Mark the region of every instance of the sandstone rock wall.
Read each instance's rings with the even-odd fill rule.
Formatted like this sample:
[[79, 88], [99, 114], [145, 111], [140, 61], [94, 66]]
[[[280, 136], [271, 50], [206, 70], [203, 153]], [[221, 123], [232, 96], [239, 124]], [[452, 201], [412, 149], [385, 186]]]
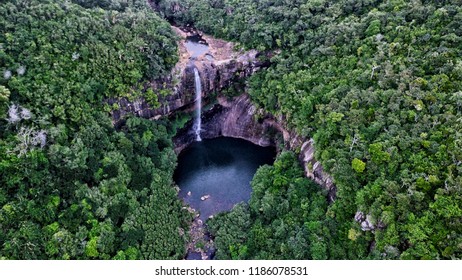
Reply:
[[[202, 121], [202, 131], [201, 135], [202, 139], [210, 139], [223, 136], [228, 137], [241, 138], [261, 146], [275, 146], [281, 143], [288, 149], [294, 150], [300, 150], [299, 159], [304, 168], [306, 176], [325, 188], [328, 192], [328, 197], [329, 201], [334, 201], [336, 189], [333, 180], [323, 169], [320, 163], [314, 158], [314, 143], [313, 139], [303, 139], [294, 133], [287, 130], [281, 120], [277, 120], [272, 115], [259, 113], [256, 108], [252, 103], [248, 95], [244, 94], [231, 100], [224, 97], [218, 97], [218, 104], [214, 105], [210, 110], [203, 112]], [[175, 146], [175, 151], [177, 154], [196, 140], [195, 131], [192, 129], [193, 121], [191, 121], [179, 132], [174, 140]]]

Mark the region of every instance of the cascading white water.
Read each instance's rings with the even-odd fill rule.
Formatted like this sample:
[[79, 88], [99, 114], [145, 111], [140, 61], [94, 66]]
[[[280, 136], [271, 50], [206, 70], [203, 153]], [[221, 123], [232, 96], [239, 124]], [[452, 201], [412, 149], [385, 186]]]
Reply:
[[202, 141], [200, 134], [201, 134], [201, 106], [202, 100], [201, 102], [202, 97], [202, 93], [201, 82], [199, 74], [197, 68], [194, 68], [195, 79], [195, 83], [196, 111], [196, 119], [194, 127], [195, 127], [196, 141]]

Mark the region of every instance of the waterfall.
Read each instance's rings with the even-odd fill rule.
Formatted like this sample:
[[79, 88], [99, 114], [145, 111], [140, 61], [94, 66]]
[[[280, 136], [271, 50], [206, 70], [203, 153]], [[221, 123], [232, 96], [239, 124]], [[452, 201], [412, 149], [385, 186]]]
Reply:
[[197, 68], [194, 68], [195, 80], [195, 87], [196, 107], [196, 118], [195, 125], [194, 125], [196, 137], [196, 141], [200, 141], [202, 140], [200, 135], [201, 131], [201, 116], [202, 90], [200, 77]]

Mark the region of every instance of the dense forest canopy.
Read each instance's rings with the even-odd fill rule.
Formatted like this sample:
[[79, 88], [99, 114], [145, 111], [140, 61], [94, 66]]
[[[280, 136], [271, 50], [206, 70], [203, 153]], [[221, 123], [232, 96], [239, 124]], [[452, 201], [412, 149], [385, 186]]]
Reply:
[[[329, 204], [323, 190], [306, 178], [294, 152], [282, 151], [274, 165], [261, 167], [252, 182], [253, 192], [250, 202], [237, 205], [231, 212], [220, 214], [207, 223], [217, 245], [217, 258], [228, 259], [447, 259], [462, 258], [462, 1], [346, 0], [149, 0], [161, 16], [179, 25], [192, 25], [209, 34], [236, 42], [241, 47], [274, 53], [271, 66], [257, 73], [247, 81], [251, 98], [258, 107], [284, 120], [285, 126], [303, 137], [314, 139], [317, 159], [334, 179], [337, 190], [335, 200]], [[180, 259], [184, 257], [190, 215], [180, 201], [172, 178], [176, 163], [172, 141], [174, 126], [167, 120], [151, 121], [129, 116], [120, 130], [114, 128], [108, 113], [113, 109], [104, 102], [107, 98], [140, 96], [146, 82], [166, 75], [178, 59], [176, 38], [168, 23], [153, 12], [145, 0], [6, 0], [0, 4], [0, 203], [0, 259]]]
[[67, 1], [37, 0], [28, 1], [12, 0], [0, 3], [0, 110], [0, 258], [12, 259], [181, 259], [184, 255], [189, 216], [178, 199], [172, 179], [176, 158], [172, 145], [169, 124], [130, 117], [119, 131], [115, 130], [103, 101], [106, 97], [123, 96], [138, 91], [144, 81], [164, 75], [177, 60], [177, 49], [175, 36], [168, 23], [161, 19], [138, 0], [124, 9], [116, 4], [128, 1], [94, 1], [114, 4], [96, 7], [89, 1], [74, 1], [82, 6]]
[[[249, 80], [251, 98], [258, 106], [286, 120], [288, 126], [304, 136], [314, 138], [317, 158], [334, 178], [337, 189], [337, 198], [326, 210], [323, 218], [305, 217], [303, 231], [293, 231], [292, 220], [308, 214], [311, 209], [289, 216], [279, 214], [277, 222], [265, 218], [265, 208], [252, 209], [255, 195], [249, 209], [241, 207], [222, 218], [226, 225], [212, 224], [218, 240], [229, 240], [218, 244], [222, 257], [261, 258], [290, 258], [297, 257], [320, 258], [460, 258], [462, 254], [462, 203], [461, 199], [462, 169], [462, 1], [346, 0], [339, 1], [321, 0], [183, 0], [154, 1], [165, 17], [179, 24], [191, 24], [208, 33], [234, 41], [247, 48], [255, 48], [261, 51], [279, 50], [280, 54], [272, 59], [272, 66]], [[276, 250], [273, 245], [288, 239], [308, 238], [314, 221], [318, 221], [318, 247], [323, 249], [323, 254], [307, 253], [295, 256], [282, 245]], [[241, 225], [243, 233], [252, 228], [251, 234], [238, 238], [235, 230], [227, 231], [226, 226], [245, 216], [251, 221]], [[271, 196], [262, 196], [260, 203], [276, 203], [273, 190], [278, 183], [276, 178], [265, 183]], [[295, 177], [287, 177], [287, 189], [296, 188]], [[264, 178], [256, 176], [254, 187]], [[246, 252], [238, 255], [239, 248]]]

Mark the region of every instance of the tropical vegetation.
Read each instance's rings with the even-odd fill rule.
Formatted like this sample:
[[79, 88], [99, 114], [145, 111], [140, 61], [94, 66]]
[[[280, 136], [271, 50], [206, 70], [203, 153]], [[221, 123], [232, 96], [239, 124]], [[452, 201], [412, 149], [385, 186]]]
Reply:
[[[311, 209], [285, 216], [286, 212], [276, 212], [281, 222], [274, 224], [267, 221], [264, 206], [255, 211], [251, 205], [284, 205], [254, 193], [249, 210], [237, 209], [224, 220], [233, 221], [239, 213], [250, 214], [250, 223], [242, 229], [254, 229], [243, 239], [230, 239], [218, 246], [224, 257], [235, 256], [245, 258], [313, 258], [354, 259], [367, 258], [448, 259], [462, 257], [462, 198], [461, 194], [462, 148], [462, 2], [458, 0], [431, 1], [375, 0], [215, 0], [161, 0], [156, 2], [166, 17], [179, 24], [192, 24], [208, 33], [237, 42], [243, 47], [279, 53], [272, 60], [272, 67], [252, 77], [249, 82], [251, 97], [258, 106], [286, 121], [287, 126], [305, 137], [314, 139], [317, 159], [334, 179], [337, 189], [335, 201], [325, 209], [324, 218], [305, 217]], [[283, 242], [289, 237], [296, 241], [301, 235], [307, 240], [314, 222], [319, 222], [318, 248], [325, 248], [323, 253], [294, 255]], [[280, 191], [278, 177], [273, 173], [273, 181], [266, 181], [265, 186], [273, 198], [275, 188]], [[278, 199], [298, 184], [291, 174], [285, 182], [286, 192], [279, 193]], [[304, 235], [295, 230], [293, 220], [304, 217]], [[216, 229], [217, 238], [226, 239], [225, 235], [231, 231]], [[255, 188], [262, 183], [258, 174], [253, 184]], [[279, 239], [271, 238], [279, 229], [281, 233]], [[240, 248], [248, 248], [247, 253], [238, 254]]]

